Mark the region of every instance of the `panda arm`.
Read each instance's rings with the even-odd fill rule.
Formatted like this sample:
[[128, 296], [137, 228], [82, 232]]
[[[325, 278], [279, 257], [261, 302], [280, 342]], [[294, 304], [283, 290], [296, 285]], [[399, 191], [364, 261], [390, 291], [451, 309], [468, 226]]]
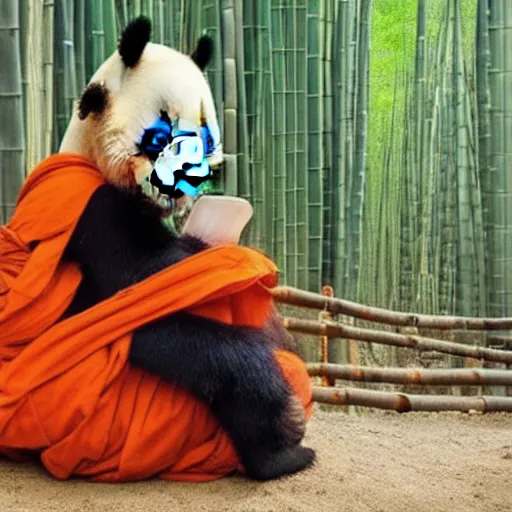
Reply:
[[65, 257], [78, 263], [90, 287], [95, 289], [98, 301], [108, 298], [120, 290], [136, 283], [206, 248], [205, 244], [191, 237], [177, 237], [165, 228], [155, 208], [138, 196], [121, 191], [110, 185], [103, 185], [92, 196], [80, 218], [65, 252]]

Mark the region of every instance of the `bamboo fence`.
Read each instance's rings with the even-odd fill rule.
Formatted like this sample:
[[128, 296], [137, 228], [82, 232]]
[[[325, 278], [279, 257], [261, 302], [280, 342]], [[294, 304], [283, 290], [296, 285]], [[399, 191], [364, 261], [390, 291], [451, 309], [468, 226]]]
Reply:
[[[332, 288], [326, 286], [320, 294], [285, 287], [273, 289], [274, 300], [282, 305], [292, 306], [294, 314], [300, 314], [298, 308], [307, 308], [320, 311], [317, 321], [291, 317], [281, 317], [282, 325], [290, 331], [319, 336], [321, 363], [307, 362], [307, 371], [311, 377], [321, 377], [322, 387], [313, 387], [313, 400], [321, 403], [342, 406], [355, 406], [393, 410], [399, 412], [421, 411], [512, 412], [512, 396], [482, 395], [482, 388], [489, 390], [512, 387], [512, 350], [498, 349], [382, 330], [359, 328], [336, 320], [338, 314], [343, 314], [346, 322], [348, 316], [358, 319], [410, 329], [417, 331], [422, 328], [468, 332], [472, 331], [509, 329], [512, 322], [511, 318], [479, 318], [435, 316], [396, 312], [368, 306], [334, 298]], [[333, 338], [342, 338], [346, 345], [355, 340], [384, 345], [404, 347], [421, 351], [433, 351], [438, 354], [449, 354], [475, 359], [480, 363], [505, 365], [507, 369], [491, 368], [394, 368], [370, 367], [351, 364], [329, 364], [329, 345]], [[336, 380], [363, 383], [424, 387], [422, 394], [348, 387], [336, 388]], [[480, 391], [480, 396], [453, 396], [453, 391], [463, 387], [477, 387]], [[449, 387], [451, 394], [438, 395], [432, 394], [430, 388], [437, 386]], [[492, 337], [493, 342], [499, 341], [508, 345], [509, 337]]]

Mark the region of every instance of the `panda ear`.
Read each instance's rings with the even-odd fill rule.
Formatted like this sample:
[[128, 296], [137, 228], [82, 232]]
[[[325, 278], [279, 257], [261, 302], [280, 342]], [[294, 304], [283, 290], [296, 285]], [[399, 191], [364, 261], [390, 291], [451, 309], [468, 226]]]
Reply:
[[211, 60], [213, 54], [214, 46], [213, 40], [207, 35], [203, 35], [198, 41], [195, 49], [191, 56], [192, 59], [203, 72]]
[[118, 44], [118, 50], [125, 66], [130, 67], [130, 68], [135, 66], [139, 60], [146, 46], [150, 39], [151, 33], [151, 21], [146, 17], [140, 16], [129, 23], [123, 31]]
[[79, 119], [84, 120], [90, 113], [101, 114], [106, 108], [108, 101], [108, 90], [103, 83], [99, 83], [89, 83], [84, 90], [78, 102], [78, 113]]

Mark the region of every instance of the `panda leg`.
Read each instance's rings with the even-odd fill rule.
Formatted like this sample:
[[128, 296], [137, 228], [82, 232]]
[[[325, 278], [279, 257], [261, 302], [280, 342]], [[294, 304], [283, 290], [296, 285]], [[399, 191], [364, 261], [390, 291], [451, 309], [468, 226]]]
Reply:
[[305, 429], [304, 408], [290, 390], [274, 358], [272, 350], [263, 330], [238, 327], [183, 313], [178, 313], [138, 329], [134, 334], [129, 358], [133, 364], [187, 389], [207, 404], [231, 437], [249, 477], [261, 480], [266, 480], [297, 472], [310, 466], [314, 461], [314, 451], [300, 445]]

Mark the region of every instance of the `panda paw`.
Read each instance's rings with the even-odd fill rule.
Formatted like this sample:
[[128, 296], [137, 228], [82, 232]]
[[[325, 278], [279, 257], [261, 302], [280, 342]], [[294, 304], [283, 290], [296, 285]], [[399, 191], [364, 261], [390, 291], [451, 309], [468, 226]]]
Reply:
[[289, 446], [277, 451], [266, 451], [262, 450], [252, 455], [245, 464], [247, 476], [255, 480], [264, 481], [275, 479], [288, 475], [294, 474], [310, 467], [315, 463], [316, 455], [314, 450], [297, 444], [294, 446]]
[[304, 437], [306, 428], [306, 419], [305, 410], [303, 404], [293, 393], [289, 398], [286, 406], [283, 412], [279, 426], [279, 431], [281, 435], [283, 444], [288, 446], [292, 446], [300, 443]]

